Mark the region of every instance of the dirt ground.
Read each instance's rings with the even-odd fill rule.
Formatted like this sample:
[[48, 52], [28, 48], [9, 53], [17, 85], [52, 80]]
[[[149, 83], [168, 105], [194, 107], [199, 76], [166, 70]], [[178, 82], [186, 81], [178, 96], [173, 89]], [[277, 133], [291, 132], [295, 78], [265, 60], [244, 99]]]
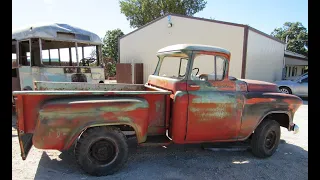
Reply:
[[12, 117], [12, 170], [13, 180], [30, 179], [42, 180], [51, 179], [66, 179], [70, 180], [75, 179], [151, 179], [155, 180], [160, 179], [191, 179], [226, 179], [231, 180], [236, 179], [240, 180], [259, 179], [282, 179], [299, 180], [308, 179], [308, 102], [304, 100], [304, 105], [300, 107], [295, 116], [294, 122], [298, 124], [300, 128], [300, 134], [294, 134], [282, 128], [281, 142], [277, 151], [273, 156], [267, 159], [258, 159], [253, 156], [249, 150], [237, 149], [224, 149], [220, 150], [210, 149], [202, 150], [199, 145], [171, 145], [166, 148], [160, 147], [136, 147], [134, 141], [130, 142], [130, 153], [128, 163], [117, 173], [111, 176], [101, 177], [93, 177], [84, 173], [76, 163], [73, 155], [72, 150], [63, 152], [55, 151], [43, 151], [32, 147], [27, 159], [23, 161], [20, 156], [20, 152], [15, 124], [15, 116]]

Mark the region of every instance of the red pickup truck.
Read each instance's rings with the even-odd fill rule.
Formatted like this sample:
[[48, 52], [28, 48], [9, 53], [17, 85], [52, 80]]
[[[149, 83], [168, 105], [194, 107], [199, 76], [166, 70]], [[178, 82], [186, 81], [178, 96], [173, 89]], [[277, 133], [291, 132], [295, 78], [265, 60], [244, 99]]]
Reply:
[[66, 150], [71, 147], [75, 147], [74, 151], [77, 162], [86, 173], [98, 176], [112, 174], [121, 168], [127, 160], [128, 152], [127, 137], [134, 135], [140, 145], [153, 143], [162, 144], [174, 143], [178, 144], [197, 143], [250, 141], [254, 155], [263, 159], [274, 154], [278, 146], [280, 138], [280, 126], [284, 127], [291, 131], [298, 132], [298, 126], [293, 123], [294, 114], [302, 103], [301, 99], [294, 95], [280, 93], [276, 85], [271, 83], [253, 80], [239, 79], [228, 76], [230, 59], [230, 52], [221, 48], [210, 46], [187, 44], [179, 44], [166, 47], [158, 51], [158, 64], [153, 75], [149, 76], [147, 83], [143, 85], [73, 83], [51, 82], [35, 82], [36, 91], [17, 91], [13, 93], [16, 99], [17, 127], [22, 159], [25, 160], [32, 145], [40, 149]]

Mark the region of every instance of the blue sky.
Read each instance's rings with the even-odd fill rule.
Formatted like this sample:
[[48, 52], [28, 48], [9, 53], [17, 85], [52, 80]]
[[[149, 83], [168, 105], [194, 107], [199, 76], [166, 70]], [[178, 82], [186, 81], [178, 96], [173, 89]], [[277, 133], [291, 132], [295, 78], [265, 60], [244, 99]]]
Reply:
[[[124, 15], [120, 13], [119, 0], [12, 0], [12, 28], [14, 29], [37, 23], [56, 22], [61, 23], [65, 23], [91, 31], [103, 37], [106, 31], [119, 28], [126, 34], [134, 30], [130, 28], [129, 23]], [[196, 17], [211, 18], [218, 20], [243, 24], [247, 24], [259, 30], [269, 34], [277, 27], [281, 27], [283, 23], [288, 21], [293, 22], [300, 21], [307, 29], [308, 25], [308, 0], [222, 0], [207, 0], [207, 7], [202, 11], [196, 14]]]
[[[132, 31], [125, 17], [120, 11], [118, 0], [12, 0], [12, 27], [13, 29], [41, 22], [56, 22], [65, 23], [80, 27], [96, 33], [102, 37], [107, 30], [111, 30], [119, 27], [125, 34]], [[298, 21], [308, 28], [308, 0], [223, 0], [207, 0], [207, 7], [202, 11], [196, 14], [197, 17], [212, 18], [218, 20], [238, 23], [247, 24], [255, 28], [268, 34], [272, 32], [274, 28], [282, 26], [284, 22], [289, 21], [294, 22]]]

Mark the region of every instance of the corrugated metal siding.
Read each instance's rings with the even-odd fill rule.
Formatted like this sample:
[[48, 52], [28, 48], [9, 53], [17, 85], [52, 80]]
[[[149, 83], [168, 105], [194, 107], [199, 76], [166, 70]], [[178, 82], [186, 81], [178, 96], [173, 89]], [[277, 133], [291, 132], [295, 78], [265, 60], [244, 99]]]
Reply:
[[168, 22], [166, 17], [127, 36], [121, 39], [120, 40], [120, 62], [123, 63], [143, 63], [144, 79], [144, 83], [146, 82], [149, 75], [153, 74], [158, 61], [156, 53], [159, 49], [169, 45], [176, 44], [189, 43], [210, 45], [222, 47], [229, 50], [231, 52], [230, 75], [240, 78], [241, 74], [244, 28], [240, 27], [217, 23], [185, 18], [175, 16], [171, 16], [172, 27], [168, 29]]
[[284, 44], [281, 43], [266, 37], [250, 30], [249, 29], [248, 38], [247, 52], [246, 67], [246, 74], [245, 78], [248, 79], [263, 80], [261, 81], [273, 82], [277, 80], [281, 80], [283, 67], [284, 53]]

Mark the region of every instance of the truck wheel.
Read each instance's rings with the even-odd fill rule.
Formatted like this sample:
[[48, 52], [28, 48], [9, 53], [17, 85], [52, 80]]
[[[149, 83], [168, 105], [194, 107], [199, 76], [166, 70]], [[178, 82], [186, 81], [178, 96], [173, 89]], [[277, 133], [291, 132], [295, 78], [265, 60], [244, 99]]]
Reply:
[[279, 144], [281, 132], [279, 123], [273, 120], [263, 120], [253, 133], [251, 142], [252, 150], [253, 155], [260, 158], [266, 158], [272, 156], [275, 152]]
[[100, 176], [111, 175], [117, 171], [126, 163], [128, 155], [128, 147], [125, 136], [119, 129], [112, 127], [94, 127], [86, 130], [81, 136], [76, 144], [75, 149], [75, 154], [77, 162], [85, 172], [95, 176]]

